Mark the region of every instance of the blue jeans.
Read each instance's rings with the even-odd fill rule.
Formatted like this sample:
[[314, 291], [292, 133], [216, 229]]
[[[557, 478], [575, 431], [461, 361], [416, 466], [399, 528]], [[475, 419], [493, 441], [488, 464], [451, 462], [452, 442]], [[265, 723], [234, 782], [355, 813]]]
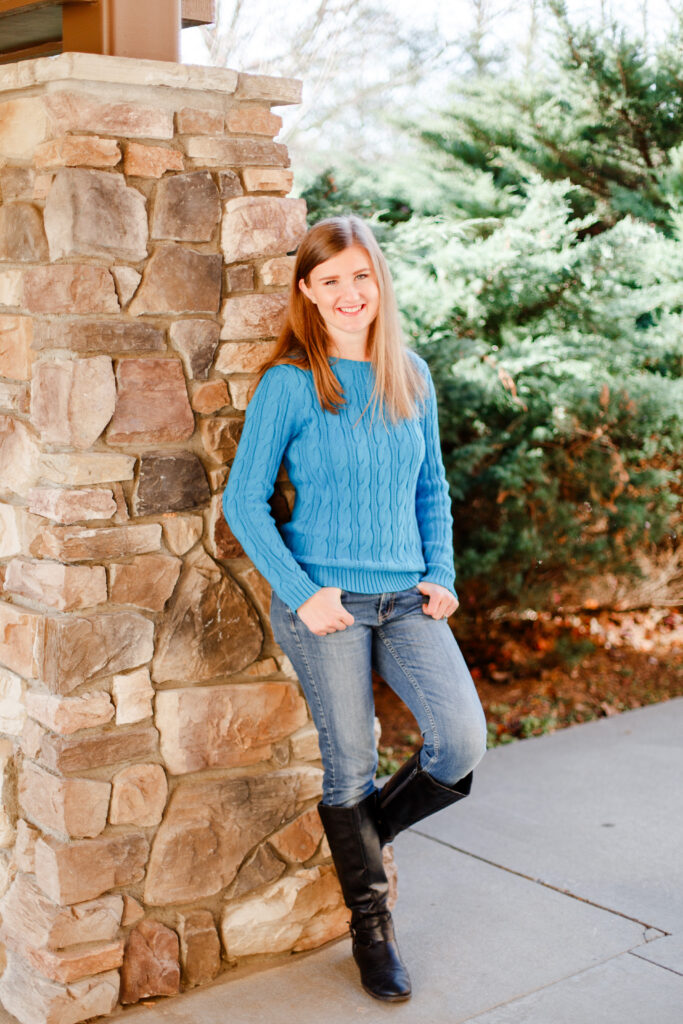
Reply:
[[483, 757], [486, 747], [486, 727], [484, 715], [470, 672], [446, 620], [435, 620], [421, 610], [426, 597], [414, 586], [404, 591], [369, 595], [342, 591], [341, 603], [355, 617], [353, 626], [318, 637], [273, 591], [271, 603], [271, 623], [275, 639], [294, 665], [318, 731], [324, 772], [322, 801], [328, 805], [353, 806], [373, 792], [377, 758], [374, 732], [373, 667], [413, 712], [424, 739], [419, 763], [439, 782], [451, 786], [468, 774]]

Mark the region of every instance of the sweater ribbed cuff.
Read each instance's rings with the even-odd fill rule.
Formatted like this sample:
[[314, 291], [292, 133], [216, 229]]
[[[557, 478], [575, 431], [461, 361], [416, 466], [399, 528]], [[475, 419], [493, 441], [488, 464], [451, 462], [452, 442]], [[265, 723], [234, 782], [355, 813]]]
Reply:
[[296, 611], [302, 604], [320, 590], [320, 586], [315, 583], [302, 573], [302, 577], [288, 585], [280, 586], [276, 591], [278, 595], [281, 599], [292, 611]]
[[421, 578], [420, 582], [430, 582], [438, 584], [446, 588], [457, 597], [458, 596], [454, 586], [454, 574], [452, 570], [448, 570], [437, 566], [431, 569]]

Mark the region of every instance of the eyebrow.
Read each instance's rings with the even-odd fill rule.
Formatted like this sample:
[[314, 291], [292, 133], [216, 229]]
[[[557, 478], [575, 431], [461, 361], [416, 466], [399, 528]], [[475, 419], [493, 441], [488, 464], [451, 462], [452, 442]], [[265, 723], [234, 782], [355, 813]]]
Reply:
[[[359, 273], [366, 272], [370, 272], [371, 268], [367, 266], [364, 266], [353, 271], [354, 276]], [[333, 280], [340, 276], [337, 274], [330, 274], [325, 276], [319, 279], [322, 281]]]

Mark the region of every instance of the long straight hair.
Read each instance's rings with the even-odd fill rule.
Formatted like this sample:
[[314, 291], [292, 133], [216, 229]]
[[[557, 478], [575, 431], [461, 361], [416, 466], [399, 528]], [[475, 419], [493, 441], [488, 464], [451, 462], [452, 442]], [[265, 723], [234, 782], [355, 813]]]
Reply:
[[404, 344], [391, 276], [386, 260], [371, 230], [359, 217], [348, 216], [330, 218], [319, 222], [308, 231], [297, 252], [286, 318], [272, 354], [260, 367], [258, 381], [272, 365], [291, 364], [311, 371], [318, 398], [324, 410], [337, 414], [345, 402], [343, 390], [328, 362], [328, 336], [324, 321], [316, 305], [307, 298], [298, 285], [302, 279], [308, 286], [311, 270], [354, 244], [366, 249], [379, 285], [379, 311], [369, 330], [368, 348], [376, 382], [363, 414], [372, 403], [372, 419], [377, 408], [383, 421], [387, 412], [392, 422], [414, 417], [426, 393], [425, 381]]

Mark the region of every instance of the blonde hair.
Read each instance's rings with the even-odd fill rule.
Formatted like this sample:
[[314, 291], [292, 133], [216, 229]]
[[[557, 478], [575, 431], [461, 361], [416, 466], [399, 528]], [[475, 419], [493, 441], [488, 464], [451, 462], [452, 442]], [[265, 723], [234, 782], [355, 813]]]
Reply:
[[308, 285], [311, 270], [354, 244], [367, 250], [379, 285], [379, 307], [377, 316], [369, 328], [368, 349], [375, 376], [375, 384], [367, 406], [373, 405], [372, 417], [378, 408], [383, 421], [386, 410], [392, 422], [417, 415], [419, 403], [427, 395], [425, 382], [403, 341], [391, 275], [385, 258], [370, 228], [357, 216], [331, 218], [319, 222], [308, 231], [297, 252], [286, 318], [272, 354], [260, 367], [258, 381], [271, 366], [289, 364], [311, 370], [318, 399], [325, 410], [336, 414], [344, 403], [343, 390], [328, 362], [328, 336], [323, 319], [316, 305], [307, 298], [299, 287], [300, 279]]

